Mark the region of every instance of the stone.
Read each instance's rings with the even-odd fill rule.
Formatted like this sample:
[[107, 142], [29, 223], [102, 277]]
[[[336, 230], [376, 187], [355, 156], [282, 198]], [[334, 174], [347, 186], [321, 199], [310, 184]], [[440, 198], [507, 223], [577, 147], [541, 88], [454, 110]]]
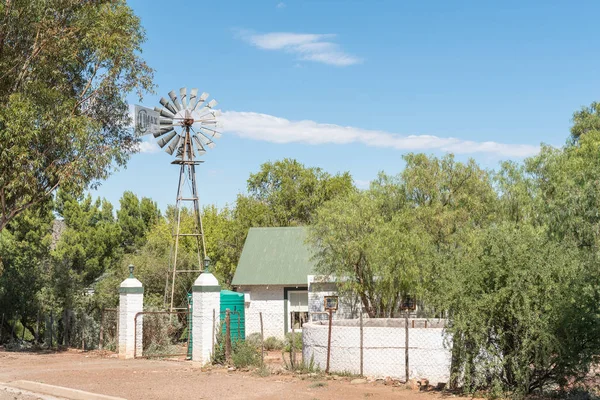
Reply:
[[359, 379], [354, 379], [349, 383], [354, 384], [365, 384], [367, 383], [367, 379], [361, 378], [357, 378]]
[[407, 388], [412, 389], [410, 390], [418, 391], [420, 388], [419, 382], [416, 379], [412, 378], [411, 380], [410, 378], [406, 384]]

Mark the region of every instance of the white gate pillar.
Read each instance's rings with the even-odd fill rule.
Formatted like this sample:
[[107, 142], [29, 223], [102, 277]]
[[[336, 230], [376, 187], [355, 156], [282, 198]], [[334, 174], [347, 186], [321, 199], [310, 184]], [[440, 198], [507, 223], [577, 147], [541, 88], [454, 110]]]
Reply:
[[[221, 288], [217, 280], [213, 274], [205, 270], [205, 272], [201, 273], [194, 283], [192, 290], [193, 303], [192, 318], [192, 361], [202, 366], [211, 361], [211, 356], [213, 352], [213, 346], [214, 334], [213, 329], [218, 328], [220, 317], [220, 294]], [[213, 327], [213, 309], [215, 314], [214, 328]]]
[[141, 314], [137, 319], [137, 330], [135, 319], [136, 314], [143, 311], [143, 295], [144, 289], [142, 283], [133, 276], [133, 265], [129, 265], [129, 269], [130, 273], [129, 277], [122, 282], [119, 288], [119, 310], [118, 349], [118, 358], [127, 359], [142, 355], [142, 336], [143, 318]]

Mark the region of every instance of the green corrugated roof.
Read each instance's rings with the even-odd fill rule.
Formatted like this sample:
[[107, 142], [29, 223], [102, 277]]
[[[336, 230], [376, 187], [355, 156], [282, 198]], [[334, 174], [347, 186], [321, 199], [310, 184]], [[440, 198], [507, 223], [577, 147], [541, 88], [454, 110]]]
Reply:
[[312, 274], [314, 264], [311, 260], [312, 254], [309, 247], [305, 242], [307, 231], [305, 227], [273, 227], [269, 228], [250, 228], [232, 283], [234, 285], [307, 285], [307, 275]]

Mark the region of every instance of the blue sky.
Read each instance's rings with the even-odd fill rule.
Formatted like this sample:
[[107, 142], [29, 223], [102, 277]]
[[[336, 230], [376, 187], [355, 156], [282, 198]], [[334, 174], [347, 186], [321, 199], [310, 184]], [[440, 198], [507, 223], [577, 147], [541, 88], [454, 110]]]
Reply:
[[[348, 170], [362, 188], [381, 170], [394, 175], [403, 169], [402, 155], [411, 151], [438, 155], [453, 151], [459, 159], [473, 158], [486, 168], [495, 168], [502, 159], [520, 160], [536, 152], [541, 142], [561, 146], [567, 139], [572, 112], [600, 98], [600, 55], [597, 44], [597, 16], [600, 12], [600, 2], [530, 1], [483, 2], [479, 1], [244, 1], [218, 1], [214, 2], [134, 0], [129, 2], [147, 30], [143, 56], [155, 70], [156, 94], [146, 96], [141, 104], [152, 108], [172, 89], [197, 87], [217, 99], [223, 112], [224, 134], [217, 146], [202, 158], [206, 161], [197, 171], [202, 202], [222, 206], [233, 203], [237, 194], [245, 192], [246, 180], [262, 163], [290, 157], [333, 173]], [[127, 169], [116, 172], [92, 195], [105, 197], [118, 207], [118, 200], [126, 189], [155, 200], [162, 209], [174, 203], [179, 169], [169, 162], [173, 159], [147, 138], [141, 153], [133, 155]]]

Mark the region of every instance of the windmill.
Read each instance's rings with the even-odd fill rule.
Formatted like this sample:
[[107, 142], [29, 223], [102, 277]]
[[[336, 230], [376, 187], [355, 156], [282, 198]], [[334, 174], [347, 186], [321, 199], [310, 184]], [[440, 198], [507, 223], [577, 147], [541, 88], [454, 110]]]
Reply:
[[[152, 110], [136, 105], [135, 115], [136, 119], [136, 131], [138, 135], [152, 134], [157, 140], [158, 145], [171, 155], [175, 155], [175, 159], [172, 164], [180, 165], [180, 171], [176, 202], [176, 209], [177, 221], [174, 230], [169, 269], [166, 280], [165, 289], [165, 305], [168, 304], [171, 312], [179, 308], [188, 309], [175, 303], [176, 281], [179, 274], [184, 273], [199, 273], [202, 265], [207, 269], [209, 261], [207, 256], [197, 186], [195, 166], [203, 162], [196, 158], [205, 154], [207, 150], [215, 147], [214, 140], [220, 138], [221, 134], [218, 130], [220, 125], [217, 119], [221, 114], [220, 110], [214, 109], [218, 102], [213, 99], [208, 101], [209, 93], [203, 93], [198, 96], [198, 88], [191, 89], [188, 96], [187, 89], [184, 87], [179, 90], [179, 98], [174, 90], [168, 93], [169, 99], [162, 97], [159, 102], [162, 107], [156, 107]], [[198, 269], [177, 269], [177, 263], [180, 238], [186, 236], [195, 237], [197, 243], [198, 263]], [[193, 206], [195, 227], [193, 232], [181, 232], [181, 210], [184, 202], [192, 202]], [[189, 189], [189, 195], [184, 194], [187, 182]]]

